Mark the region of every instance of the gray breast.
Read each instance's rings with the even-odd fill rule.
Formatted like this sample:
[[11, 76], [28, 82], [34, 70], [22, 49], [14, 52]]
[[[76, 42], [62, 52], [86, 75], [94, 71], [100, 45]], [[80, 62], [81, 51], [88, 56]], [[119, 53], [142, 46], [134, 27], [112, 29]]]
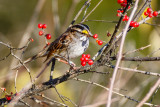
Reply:
[[89, 45], [89, 38], [85, 36], [83, 36], [79, 38], [74, 38], [72, 42], [72, 44], [70, 44], [68, 48], [69, 52], [69, 56], [70, 58], [74, 58], [79, 56], [83, 54], [85, 52]]

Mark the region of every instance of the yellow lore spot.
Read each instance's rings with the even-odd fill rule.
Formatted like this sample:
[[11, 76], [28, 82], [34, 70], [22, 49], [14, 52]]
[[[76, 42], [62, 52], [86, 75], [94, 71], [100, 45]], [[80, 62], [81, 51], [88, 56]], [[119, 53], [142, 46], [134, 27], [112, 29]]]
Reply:
[[88, 34], [88, 31], [87, 30], [83, 30], [82, 33], [87, 34]]

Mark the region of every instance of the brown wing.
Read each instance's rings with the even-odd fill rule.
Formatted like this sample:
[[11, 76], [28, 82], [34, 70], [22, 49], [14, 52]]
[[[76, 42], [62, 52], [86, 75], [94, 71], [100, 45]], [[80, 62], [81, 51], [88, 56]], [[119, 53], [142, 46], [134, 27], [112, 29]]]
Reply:
[[47, 51], [47, 55], [48, 53], [46, 61], [49, 57], [51, 57], [55, 52], [55, 54], [59, 54], [61, 51], [66, 50], [69, 44], [70, 41], [71, 43], [70, 39], [71, 41], [71, 37], [67, 35], [70, 33], [67, 32], [61, 35], [61, 36], [51, 43]]

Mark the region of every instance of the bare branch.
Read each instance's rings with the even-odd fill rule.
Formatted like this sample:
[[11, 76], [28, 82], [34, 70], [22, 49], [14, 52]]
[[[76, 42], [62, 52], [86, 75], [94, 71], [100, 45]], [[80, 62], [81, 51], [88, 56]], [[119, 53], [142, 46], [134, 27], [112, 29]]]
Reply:
[[[74, 78], [74, 80], [83, 82], [95, 85], [104, 89], [108, 91], [109, 91], [109, 88], [107, 88], [97, 83], [85, 80], [77, 78]], [[130, 100], [138, 103], [139, 101], [136, 100], [130, 97], [119, 93], [114, 91], [111, 92], [122, 97], [126, 98]], [[153, 106], [153, 104], [147, 103], [143, 103], [146, 105]]]
[[[124, 29], [124, 30], [121, 42], [118, 56], [118, 60], [117, 60], [115, 68], [113, 74], [110, 86], [109, 95], [108, 96], [107, 107], [110, 107], [111, 105], [111, 100], [113, 87], [115, 80], [118, 68], [119, 65], [122, 58], [122, 54], [124, 43], [128, 28], [133, 17], [138, 7], [139, 0], [137, 0], [135, 3], [134, 7], [131, 13], [130, 18], [127, 23]], [[129, 4], [130, 3], [126, 4], [129, 5]], [[127, 5], [126, 7], [128, 8]]]
[[159, 85], [160, 83], [160, 77], [157, 81], [147, 94], [143, 99], [136, 107], [141, 107], [150, 97], [154, 92]]

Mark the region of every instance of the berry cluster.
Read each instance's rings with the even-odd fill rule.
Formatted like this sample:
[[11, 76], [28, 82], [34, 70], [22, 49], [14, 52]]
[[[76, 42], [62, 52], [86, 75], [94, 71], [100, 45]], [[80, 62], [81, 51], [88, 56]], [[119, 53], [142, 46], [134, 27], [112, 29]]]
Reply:
[[122, 9], [118, 9], [117, 12], [117, 16], [120, 17], [124, 10], [121, 8]]
[[99, 44], [97, 45], [102, 45], [103, 43], [103, 41], [99, 40], [98, 39], [98, 34], [94, 34], [93, 36], [94, 40], [95, 38], [97, 43]]
[[8, 95], [5, 95], [6, 100], [9, 101], [12, 99], [13, 92], [10, 93], [12, 94], [9, 94], [6, 92], [6, 88], [0, 88], [3, 93], [7, 94]]
[[[38, 24], [38, 28], [43, 29], [39, 31], [39, 36], [41, 36], [45, 34], [43, 33], [45, 32], [42, 30], [47, 28], [47, 25], [45, 24]], [[45, 36], [47, 40], [48, 38], [48, 40], [51, 39], [51, 34], [46, 34]]]
[[5, 95], [6, 100], [9, 101], [13, 98], [9, 95]]
[[82, 67], [83, 66], [85, 66], [87, 62], [90, 66], [91, 65], [94, 63], [93, 60], [89, 59], [90, 57], [90, 55], [88, 54], [82, 54], [82, 57], [80, 59]]
[[[39, 31], [39, 36], [45, 35], [45, 38], [48, 40], [52, 39], [51, 38], [51, 34], [45, 34], [44, 29], [48, 28], [47, 27], [47, 25], [45, 24], [38, 24], [38, 28], [41, 29], [43, 29]], [[47, 45], [50, 45], [50, 43], [46, 41]]]
[[47, 25], [45, 24], [38, 24], [38, 28], [42, 28], [43, 29], [47, 28]]
[[125, 15], [122, 21], [128, 21], [129, 19], [130, 18], [126, 15]]
[[[122, 8], [117, 10], [117, 16], [119, 17], [123, 15], [122, 13], [124, 12], [124, 6], [125, 8], [127, 4], [127, 0], [117, 0], [118, 4], [121, 4]], [[130, 23], [130, 27], [139, 27], [139, 23], [137, 22], [131, 21]], [[128, 21], [129, 19], [130, 18], [126, 15], [125, 15], [122, 21]], [[127, 8], [130, 9], [130, 6]]]
[[[126, 7], [127, 5], [127, 0], [117, 0], [117, 3], [121, 5], [122, 7]], [[127, 8], [130, 9], [130, 6]]]
[[147, 8], [147, 11], [144, 12], [144, 15], [151, 18], [151, 17], [155, 17], [159, 14], [158, 13], [157, 11], [153, 11], [151, 8]]
[[131, 27], [139, 27], [139, 23], [137, 22], [131, 21], [130, 24]]
[[[118, 9], [117, 12], [117, 16], [120, 17], [124, 11], [124, 7], [125, 8], [127, 4], [127, 0], [117, 0], [117, 3], [121, 5], [122, 8]], [[126, 15], [125, 15], [122, 21], [128, 21], [129, 19], [130, 18]], [[130, 6], [127, 8], [130, 9]]]
[[[117, 0], [117, 3], [121, 5], [122, 8], [121, 8], [117, 10], [117, 16], [120, 17], [124, 11], [124, 9], [127, 5], [127, 0]], [[125, 17], [124, 21], [128, 21]], [[128, 9], [130, 9], [130, 6], [128, 6]], [[130, 18], [128, 17], [127, 15], [128, 19]]]

